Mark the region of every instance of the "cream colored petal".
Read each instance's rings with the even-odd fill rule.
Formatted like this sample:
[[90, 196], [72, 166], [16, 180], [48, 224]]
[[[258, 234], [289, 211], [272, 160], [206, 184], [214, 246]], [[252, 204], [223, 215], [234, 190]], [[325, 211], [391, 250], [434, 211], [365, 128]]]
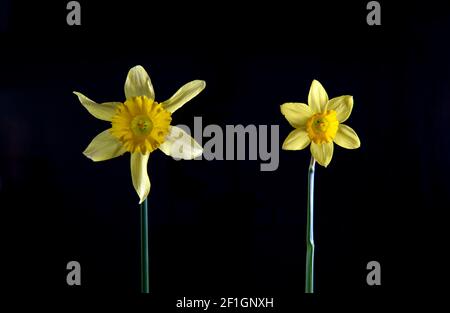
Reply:
[[351, 96], [345, 95], [347, 96], [342, 96], [331, 99], [328, 104], [328, 110], [332, 110], [336, 111], [338, 121], [341, 123], [345, 122], [351, 114], [353, 106], [353, 97]]
[[122, 103], [118, 102], [107, 102], [99, 104], [93, 101], [87, 97], [80, 93], [74, 91], [73, 93], [77, 96], [82, 105], [95, 117], [101, 120], [110, 121], [115, 114], [116, 107]]
[[147, 170], [147, 166], [150, 154], [142, 154], [138, 152], [131, 154], [131, 169], [132, 179], [133, 185], [140, 199], [139, 203], [142, 203], [147, 197], [149, 193], [150, 189], [150, 182]]
[[360, 141], [355, 131], [350, 127], [346, 125], [342, 124], [340, 124], [334, 140], [335, 143], [344, 148], [351, 149], [355, 149], [360, 147]]
[[121, 155], [126, 152], [121, 142], [116, 139], [111, 133], [111, 129], [108, 129], [99, 134], [93, 139], [89, 145], [85, 150], [83, 154], [94, 161], [102, 161], [110, 159]]
[[139, 96], [145, 96], [153, 101], [155, 98], [155, 96], [152, 84], [149, 76], [145, 69], [139, 65], [130, 69], [128, 73], [124, 88], [126, 99]]
[[321, 83], [314, 79], [311, 85], [308, 97], [308, 103], [313, 113], [318, 113], [323, 112], [328, 102], [328, 96], [324, 88], [321, 84]]
[[282, 113], [291, 125], [295, 128], [305, 127], [307, 121], [313, 114], [310, 107], [303, 103], [286, 103], [280, 106], [280, 108]]
[[203, 152], [203, 148], [188, 134], [184, 130], [180, 128], [172, 125], [169, 129], [169, 133], [166, 138], [163, 144], [160, 145], [159, 149], [165, 153], [166, 155], [171, 156], [176, 159], [181, 159], [190, 160], [201, 156]]
[[305, 129], [295, 129], [288, 135], [283, 144], [282, 149], [285, 150], [299, 150], [303, 149], [307, 147], [311, 141]]
[[188, 83], [183, 86], [169, 99], [163, 102], [162, 105], [165, 109], [172, 113], [181, 107], [187, 102], [193, 98], [197, 95], [204, 89], [206, 85], [205, 81], [200, 80], [196, 80]]
[[331, 161], [333, 154], [334, 147], [333, 142], [321, 144], [317, 144], [313, 142], [311, 144], [311, 152], [315, 160], [321, 165], [325, 167], [329, 166], [328, 165]]

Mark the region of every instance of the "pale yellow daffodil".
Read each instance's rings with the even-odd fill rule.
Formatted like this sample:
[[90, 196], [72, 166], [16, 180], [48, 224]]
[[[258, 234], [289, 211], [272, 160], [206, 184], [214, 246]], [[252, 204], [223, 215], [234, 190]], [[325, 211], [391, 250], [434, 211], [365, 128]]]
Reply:
[[311, 85], [308, 97], [308, 105], [301, 103], [286, 103], [281, 106], [281, 111], [290, 124], [295, 128], [287, 137], [283, 144], [282, 149], [287, 150], [300, 150], [305, 148], [310, 144], [311, 153], [315, 160], [322, 166], [327, 167], [331, 160], [333, 155], [334, 146], [333, 142], [344, 148], [353, 149], [360, 147], [360, 141], [355, 131], [348, 126], [343, 124], [350, 116], [353, 106], [353, 97], [347, 95], [334, 98], [329, 100], [326, 92], [322, 85], [315, 79]]
[[102, 161], [117, 157], [127, 152], [131, 152], [131, 172], [133, 185], [139, 197], [141, 204], [147, 197], [150, 190], [150, 182], [147, 170], [147, 166], [150, 153], [157, 149], [174, 158], [187, 159], [194, 159], [202, 154], [202, 147], [189, 135], [179, 127], [171, 126], [171, 115], [178, 109], [202, 91], [205, 87], [205, 81], [195, 80], [183, 86], [169, 99], [161, 103], [155, 102], [155, 95], [149, 75], [142, 66], [134, 66], [128, 73], [124, 88], [126, 99], [124, 103], [118, 102], [108, 102], [99, 104], [91, 100], [79, 92], [74, 92], [78, 97], [82, 105], [96, 118], [110, 122], [112, 126], [95, 137], [83, 153], [86, 156], [94, 161]]

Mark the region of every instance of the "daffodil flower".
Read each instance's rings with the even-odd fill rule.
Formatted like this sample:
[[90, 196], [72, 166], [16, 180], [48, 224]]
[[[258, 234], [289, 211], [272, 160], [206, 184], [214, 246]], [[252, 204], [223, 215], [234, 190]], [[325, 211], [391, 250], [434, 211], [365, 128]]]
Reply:
[[142, 66], [134, 66], [128, 73], [124, 87], [126, 102], [108, 102], [99, 104], [78, 92], [74, 92], [83, 106], [95, 117], [101, 120], [111, 122], [111, 127], [97, 135], [83, 152], [85, 156], [95, 161], [103, 161], [117, 157], [127, 152], [131, 152], [131, 173], [133, 185], [139, 197], [141, 204], [147, 197], [150, 190], [150, 182], [147, 170], [147, 166], [150, 154], [157, 149], [170, 156], [182, 159], [194, 159], [202, 154], [202, 148], [195, 140], [179, 127], [171, 126], [171, 115], [205, 88], [205, 82], [201, 80], [195, 80], [183, 86], [169, 99], [160, 103], [156, 102], [154, 90], [149, 76]]
[[309, 144], [312, 155], [308, 171], [308, 181], [306, 231], [306, 252], [305, 293], [314, 293], [314, 253], [315, 249], [314, 238], [314, 182], [315, 164], [316, 160], [322, 166], [327, 167], [331, 161], [335, 143], [342, 147], [349, 149], [354, 149], [360, 147], [360, 141], [355, 131], [348, 126], [343, 124], [350, 116], [353, 106], [353, 96], [341, 96], [329, 100], [328, 96], [324, 88], [317, 80], [313, 80], [310, 89], [308, 97], [308, 105], [301, 103], [286, 103], [281, 106], [281, 111], [290, 124], [295, 128], [288, 136], [285, 140], [282, 147], [285, 150], [300, 150], [306, 148]]
[[310, 89], [308, 97], [308, 105], [301, 103], [286, 103], [281, 106], [281, 111], [290, 124], [295, 128], [287, 137], [283, 144], [282, 149], [287, 150], [300, 150], [305, 148], [310, 145], [311, 154], [320, 165], [327, 167], [332, 159], [334, 147], [334, 143], [344, 148], [353, 149], [360, 147], [360, 141], [355, 131], [347, 125], [343, 124], [350, 116], [353, 106], [353, 97], [347, 95], [334, 98], [330, 100], [323, 86], [317, 80], [313, 80]]

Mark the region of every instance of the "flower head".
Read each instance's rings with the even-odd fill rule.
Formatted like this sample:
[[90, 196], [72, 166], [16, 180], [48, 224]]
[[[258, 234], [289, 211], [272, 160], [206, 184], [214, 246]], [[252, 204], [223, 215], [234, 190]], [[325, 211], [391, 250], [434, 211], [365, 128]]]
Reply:
[[131, 152], [131, 171], [133, 185], [140, 198], [140, 204], [144, 201], [150, 192], [150, 182], [147, 171], [147, 166], [150, 153], [157, 149], [175, 158], [188, 159], [196, 158], [202, 154], [202, 147], [182, 129], [175, 126], [171, 126], [172, 114], [183, 105], [201, 92], [205, 87], [205, 82], [200, 80], [193, 81], [183, 86], [169, 99], [161, 103], [155, 102], [155, 95], [149, 75], [142, 66], [136, 66], [129, 70], [124, 89], [126, 100], [122, 102], [108, 102], [99, 104], [91, 100], [79, 92], [74, 92], [78, 97], [82, 105], [94, 116], [99, 119], [111, 122], [111, 127], [95, 137], [83, 153], [86, 156], [94, 161], [103, 161], [119, 156], [127, 152]]
[[329, 100], [326, 92], [322, 85], [316, 80], [312, 81], [308, 97], [308, 105], [301, 103], [286, 103], [281, 106], [281, 111], [290, 124], [295, 128], [288, 136], [285, 140], [282, 147], [285, 150], [300, 150], [305, 148], [310, 144], [311, 153], [315, 160], [322, 166], [327, 167], [333, 157], [334, 143], [344, 148], [353, 149], [360, 147], [360, 141], [355, 131], [348, 126], [343, 124], [350, 116], [353, 106], [353, 96], [341, 96]]

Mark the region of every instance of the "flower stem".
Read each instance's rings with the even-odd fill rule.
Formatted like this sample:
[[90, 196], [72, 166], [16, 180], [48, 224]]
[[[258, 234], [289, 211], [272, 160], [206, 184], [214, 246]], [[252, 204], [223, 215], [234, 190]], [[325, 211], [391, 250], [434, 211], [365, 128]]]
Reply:
[[311, 159], [308, 171], [308, 186], [307, 209], [307, 216], [306, 239], [306, 262], [305, 285], [305, 293], [314, 293], [314, 251], [315, 247], [314, 242], [314, 182], [315, 164], [315, 160], [312, 156]]
[[149, 293], [149, 264], [148, 241], [148, 209], [147, 200], [146, 198], [140, 206], [141, 235], [141, 293]]

